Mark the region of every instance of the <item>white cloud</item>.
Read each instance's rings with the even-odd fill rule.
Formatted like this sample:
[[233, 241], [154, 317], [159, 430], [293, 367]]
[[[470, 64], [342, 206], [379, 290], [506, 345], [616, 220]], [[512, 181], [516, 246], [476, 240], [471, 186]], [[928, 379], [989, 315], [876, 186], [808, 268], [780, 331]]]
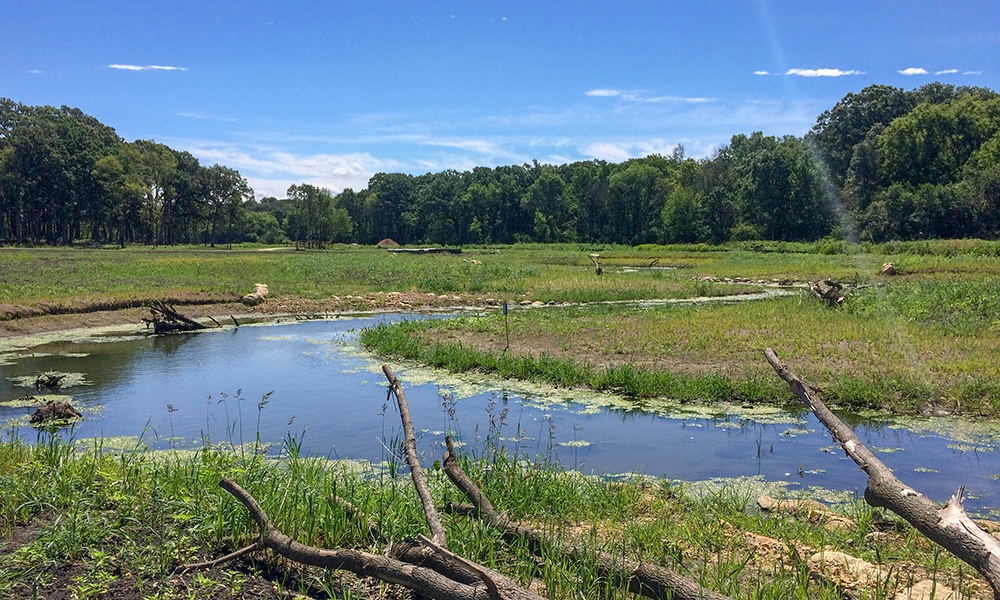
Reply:
[[289, 185], [305, 183], [329, 189], [336, 194], [348, 187], [358, 190], [366, 187], [371, 176], [380, 171], [398, 170], [398, 165], [390, 161], [380, 160], [367, 153], [325, 154], [297, 154], [273, 148], [247, 147], [204, 141], [170, 141], [168, 145], [190, 152], [204, 165], [221, 164], [238, 170], [248, 181], [258, 197], [271, 196], [284, 197]]
[[179, 112], [177, 116], [194, 119], [213, 121], [219, 121], [227, 123], [233, 123], [237, 122], [237, 119], [230, 117], [218, 117], [209, 115], [199, 112]]
[[594, 89], [586, 92], [585, 93], [586, 96], [597, 97], [616, 97], [622, 95], [622, 92], [618, 90], [604, 89]]
[[911, 67], [897, 72], [901, 73], [900, 74], [908, 76], [921, 75], [926, 75], [928, 72], [923, 68], [915, 67]]
[[617, 97], [627, 101], [641, 103], [691, 103], [696, 104], [713, 102], [713, 99], [702, 97], [686, 97], [665, 95], [661, 96], [652, 95], [645, 92], [639, 91], [616, 90], [610, 89], [596, 89], [585, 92], [585, 96], [596, 97]]
[[802, 69], [794, 68], [787, 71], [785, 75], [791, 75], [807, 77], [837, 77], [853, 75], [861, 75], [863, 72], [856, 70], [846, 70], [824, 68], [822, 69]]
[[186, 71], [189, 69], [182, 67], [155, 65], [148, 65], [144, 66], [127, 64], [110, 64], [106, 67], [113, 69], [131, 71], [144, 71], [148, 70], [167, 71]]
[[965, 75], [981, 75], [982, 73], [982, 71], [966, 71], [962, 74]]
[[958, 73], [958, 69], [945, 69], [947, 70], [942, 70], [935, 72], [935, 75], [952, 74]]
[[771, 74], [767, 71], [765, 70], [757, 70], [759, 71], [754, 71], [753, 75], [767, 75]]
[[503, 153], [494, 143], [485, 140], [473, 139], [440, 139], [428, 138], [422, 139], [418, 137], [413, 140], [422, 145], [453, 148], [470, 151], [487, 155], [494, 155]]
[[631, 158], [640, 158], [655, 154], [669, 156], [678, 145], [669, 143], [661, 139], [645, 140], [622, 141], [616, 142], [598, 142], [592, 143], [581, 149], [582, 154], [591, 159], [604, 160], [611, 162], [622, 162]]

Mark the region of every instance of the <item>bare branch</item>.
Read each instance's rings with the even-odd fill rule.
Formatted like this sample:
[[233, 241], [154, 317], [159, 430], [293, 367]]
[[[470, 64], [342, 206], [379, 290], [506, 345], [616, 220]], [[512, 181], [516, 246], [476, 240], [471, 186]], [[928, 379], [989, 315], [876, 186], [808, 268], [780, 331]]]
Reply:
[[567, 543], [557, 543], [531, 528], [510, 520], [504, 515], [495, 511], [489, 500], [464, 472], [458, 463], [450, 437], [446, 437], [447, 451], [443, 461], [443, 468], [451, 481], [459, 488], [474, 505], [482, 519], [503, 531], [506, 537], [526, 539], [536, 550], [545, 547], [553, 547], [575, 560], [596, 559], [598, 569], [611, 585], [627, 586], [630, 592], [650, 598], [681, 600], [733, 600], [727, 596], [705, 589], [695, 580], [662, 566], [631, 560], [605, 552]]
[[421, 543], [442, 555], [447, 559], [458, 563], [476, 573], [485, 584], [492, 598], [500, 598], [499, 589], [492, 576], [487, 570], [481, 566], [458, 555], [453, 553], [447, 549], [436, 544], [431, 540], [422, 535], [418, 535], [417, 538]]
[[[348, 549], [322, 549], [299, 543], [275, 528], [252, 495], [230, 479], [221, 479], [220, 486], [231, 494], [245, 506], [261, 530], [261, 546], [269, 548], [286, 558], [307, 565], [330, 569], [347, 570], [357, 575], [374, 577], [384, 582], [400, 585], [440, 600], [496, 600], [487, 587], [481, 584], [471, 585], [454, 581], [431, 569], [379, 555]], [[511, 584], [505, 579], [499, 598], [506, 600], [543, 600], [540, 596]]]
[[864, 445], [851, 428], [833, 414], [825, 404], [811, 393], [808, 388], [777, 356], [769, 347], [764, 354], [777, 374], [788, 383], [792, 391], [811, 409], [818, 419], [831, 433], [845, 451], [869, 476], [864, 498], [870, 505], [887, 508], [902, 517], [922, 533], [971, 566], [986, 578], [994, 592], [994, 597], [1000, 600], [1000, 542], [981, 529], [969, 516], [962, 505], [964, 489], [960, 488], [945, 505], [939, 505], [904, 483]]
[[229, 554], [210, 561], [181, 565], [173, 572], [176, 574], [185, 574], [191, 572], [200, 570], [211, 569], [217, 566], [236, 559], [262, 548], [262, 542], [259, 540], [250, 545], [235, 551]]
[[383, 364], [382, 369], [389, 383], [390, 390], [396, 397], [404, 430], [404, 447], [413, 482], [423, 506], [427, 523], [435, 543], [440, 546], [447, 548], [446, 534], [436, 510], [417, 455], [415, 434], [407, 402], [401, 384], [388, 364]]

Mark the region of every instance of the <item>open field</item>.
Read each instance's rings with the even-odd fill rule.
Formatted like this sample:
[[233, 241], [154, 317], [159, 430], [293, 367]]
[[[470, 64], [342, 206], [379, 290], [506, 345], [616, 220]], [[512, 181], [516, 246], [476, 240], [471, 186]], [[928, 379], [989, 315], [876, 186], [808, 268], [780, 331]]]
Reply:
[[[140, 317], [141, 308], [124, 315], [87, 311], [133, 307], [162, 298], [190, 308], [190, 313], [224, 315], [243, 308], [232, 303], [259, 281], [269, 284], [273, 296], [254, 312], [314, 313], [372, 309], [399, 310], [454, 306], [484, 306], [484, 316], [401, 327], [391, 334], [411, 341], [366, 335], [370, 346], [390, 354], [462, 370], [480, 368], [515, 377], [541, 377], [562, 385], [599, 387], [641, 397], [666, 396], [688, 401], [779, 402], [789, 396], [768, 371], [760, 353], [769, 345], [834, 402], [847, 407], [992, 416], [1000, 412], [1000, 243], [957, 241], [903, 243], [863, 248], [842, 243], [794, 244], [759, 243], [733, 247], [593, 247], [577, 245], [528, 245], [468, 249], [462, 254], [409, 255], [351, 246], [300, 252], [289, 249], [240, 248], [233, 250], [193, 248], [67, 249], [0, 249], [0, 323], [8, 335], [43, 328], [67, 327], [68, 323]], [[643, 305], [625, 302], [728, 296], [761, 291], [761, 283], [798, 285], [828, 276], [851, 286], [844, 307], [828, 308], [805, 293], [750, 302]], [[511, 303], [509, 350], [499, 305]], [[893, 262], [900, 272], [895, 278], [878, 275], [883, 262]], [[589, 253], [600, 253], [604, 275], [596, 276]], [[526, 310], [527, 305], [590, 305]], [[517, 369], [491, 365], [520, 359]], [[43, 316], [70, 312], [70, 317]], [[44, 315], [30, 320], [15, 316]]]
[[[294, 312], [475, 306], [464, 318], [369, 330], [365, 340], [376, 350], [460, 370], [481, 369], [507, 375], [606, 389], [645, 399], [668, 397], [689, 401], [783, 402], [788, 389], [770, 372], [760, 353], [770, 345], [828, 399], [845, 406], [903, 412], [942, 411], [991, 416], [1000, 412], [1000, 297], [996, 290], [1000, 272], [998, 244], [958, 241], [861, 248], [815, 245], [767, 245], [729, 248], [538, 246], [468, 249], [461, 255], [395, 255], [369, 248], [337, 247], [321, 251], [168, 249], [0, 249], [0, 322], [6, 335], [139, 318], [144, 301], [167, 298], [192, 315], [227, 315], [241, 307], [233, 301], [259, 281], [269, 284], [274, 296], [253, 311]], [[251, 541], [256, 529], [244, 510], [217, 486], [220, 476], [232, 477], [256, 495], [275, 524], [303, 543], [381, 552], [386, 544], [373, 541], [366, 526], [330, 498], [334, 493], [349, 500], [394, 543], [423, 532], [425, 526], [410, 481], [390, 476], [399, 457], [387, 452], [385, 466], [354, 465], [301, 456], [294, 436], [285, 438], [280, 461], [267, 460], [252, 447], [207, 447], [194, 452], [150, 452], [137, 445], [79, 449], [69, 437], [45, 434], [26, 444], [17, 432], [4, 431], [0, 441], [0, 597], [79, 598], [403, 598], [401, 591], [331, 571], [299, 568], [264, 553], [193, 574], [176, 574], [179, 564], [216, 557]], [[986, 583], [893, 516], [850, 498], [827, 498], [835, 512], [850, 519], [842, 530], [811, 519], [756, 510], [758, 495], [776, 491], [751, 480], [708, 486], [650, 480], [603, 481], [505, 457], [503, 419], [497, 418], [484, 455], [466, 457], [469, 472], [510, 516], [554, 534], [625, 556], [681, 569], [709, 588], [742, 600], [791, 598], [892, 600], [898, 590], [926, 578], [960, 590], [959, 598], [989, 598]], [[571, 561], [547, 551], [541, 558], [470, 517], [448, 515], [450, 548], [559, 598], [628, 598], [605, 584], [589, 561]], [[719, 297], [757, 292], [766, 284], [796, 284], [829, 276], [851, 285], [844, 307], [829, 308], [802, 291], [762, 300], [671, 304], [641, 301]], [[821, 575], [808, 559], [822, 548], [845, 551], [882, 567], [875, 580], [862, 583], [840, 574]], [[438, 503], [463, 500], [437, 469], [430, 470], [430, 484]], [[587, 255], [599, 251], [605, 274], [597, 276]], [[881, 278], [879, 267], [893, 261], [901, 274]], [[509, 302], [509, 349], [500, 303]]]

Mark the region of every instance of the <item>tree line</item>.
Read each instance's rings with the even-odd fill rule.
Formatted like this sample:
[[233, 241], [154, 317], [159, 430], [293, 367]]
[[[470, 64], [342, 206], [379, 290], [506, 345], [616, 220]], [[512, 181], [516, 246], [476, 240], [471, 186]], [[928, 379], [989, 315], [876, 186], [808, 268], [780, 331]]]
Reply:
[[22, 243], [116, 242], [170, 243], [255, 241], [275, 243], [291, 240], [320, 245], [331, 242], [375, 243], [388, 237], [402, 244], [452, 245], [526, 242], [651, 243], [720, 243], [749, 240], [810, 241], [830, 237], [874, 241], [971, 237], [1000, 238], [1000, 95], [988, 89], [932, 83], [910, 91], [876, 84], [845, 96], [802, 137], [737, 134], [710, 158], [690, 159], [679, 146], [670, 156], [655, 155], [618, 163], [595, 160], [554, 166], [537, 163], [424, 174], [377, 173], [363, 190], [346, 189], [338, 194], [306, 184], [290, 186], [286, 197], [255, 200], [251, 189], [237, 171], [217, 165], [203, 168], [193, 156], [150, 141], [124, 142], [108, 127], [75, 109], [25, 106], [0, 99], [0, 240]]

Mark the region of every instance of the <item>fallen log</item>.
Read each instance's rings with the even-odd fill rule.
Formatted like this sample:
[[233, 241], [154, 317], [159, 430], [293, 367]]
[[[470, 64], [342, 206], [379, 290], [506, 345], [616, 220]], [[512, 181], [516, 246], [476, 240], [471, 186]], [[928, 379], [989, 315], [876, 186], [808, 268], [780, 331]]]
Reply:
[[253, 291], [241, 297], [241, 302], [247, 306], [254, 306], [263, 303], [269, 293], [269, 288], [267, 284], [259, 283], [255, 283]]
[[817, 418], [830, 432], [846, 453], [869, 476], [863, 499], [871, 506], [887, 508], [907, 521], [928, 538], [971, 566], [987, 580], [994, 593], [994, 598], [1000, 600], [1000, 543], [971, 519], [963, 507], [964, 487], [960, 487], [947, 503], [942, 505], [934, 502], [902, 481], [864, 445], [851, 428], [840, 419], [780, 360], [772, 349], [766, 348], [765, 356], [777, 374], [785, 381], [800, 400], [810, 408]]
[[208, 328], [206, 326], [183, 315], [178, 312], [171, 306], [163, 302], [155, 302], [148, 307], [152, 318], [142, 318], [149, 328], [151, 324], [155, 333], [166, 333], [196, 331]]
[[632, 593], [655, 599], [692, 600], [732, 600], [731, 598], [704, 588], [694, 579], [662, 566], [634, 560], [567, 542], [557, 543], [535, 530], [511, 520], [496, 510], [489, 499], [464, 472], [458, 463], [451, 440], [449, 435], [446, 439], [447, 450], [442, 466], [449, 479], [464, 493], [473, 506], [474, 512], [491, 525], [501, 530], [508, 539], [522, 539], [528, 541], [537, 553], [544, 547], [552, 548], [574, 560], [595, 561], [599, 572], [613, 585], [626, 588]]
[[61, 388], [63, 379], [67, 376], [66, 374], [49, 372], [51, 373], [39, 373], [36, 378], [35, 385], [36, 389], [40, 392], [43, 388], [47, 388], [53, 391], [57, 391]]
[[50, 400], [44, 405], [35, 410], [33, 414], [29, 417], [29, 423], [37, 425], [44, 425], [51, 422], [58, 421], [68, 421], [82, 418], [82, 414], [68, 402]]
[[[413, 481], [423, 504], [425, 517], [433, 539], [418, 535], [416, 541], [397, 544], [386, 554], [375, 554], [349, 549], [324, 549], [301, 544], [274, 527], [254, 497], [229, 478], [222, 479], [219, 485], [244, 505], [260, 529], [260, 538], [249, 546], [216, 560], [180, 566], [177, 571], [182, 573], [201, 568], [210, 568], [259, 548], [269, 548], [286, 558], [305, 565], [343, 570], [405, 587], [427, 597], [445, 600], [543, 600], [541, 596], [499, 572], [455, 554], [447, 549], [445, 532], [435, 508], [418, 460], [415, 434], [402, 385], [387, 364], [382, 367], [389, 384], [389, 394], [396, 398], [404, 430], [404, 446]], [[474, 505], [479, 517], [502, 531], [507, 537], [526, 539], [537, 551], [544, 547], [564, 553], [568, 558], [589, 563], [596, 557], [599, 570], [610, 585], [627, 587], [631, 591], [649, 598], [683, 600], [732, 600], [726, 596], [702, 588], [695, 580], [666, 568], [567, 543], [553, 542], [537, 531], [506, 519], [459, 466], [450, 436], [445, 438], [448, 449], [443, 462], [448, 477]], [[381, 537], [375, 526], [368, 524], [373, 537]], [[351, 506], [349, 510], [357, 519], [362, 517]]]
[[809, 289], [815, 296], [829, 305], [834, 306], [841, 305], [845, 300], [842, 284], [831, 279], [827, 278], [819, 281], [809, 283]]

